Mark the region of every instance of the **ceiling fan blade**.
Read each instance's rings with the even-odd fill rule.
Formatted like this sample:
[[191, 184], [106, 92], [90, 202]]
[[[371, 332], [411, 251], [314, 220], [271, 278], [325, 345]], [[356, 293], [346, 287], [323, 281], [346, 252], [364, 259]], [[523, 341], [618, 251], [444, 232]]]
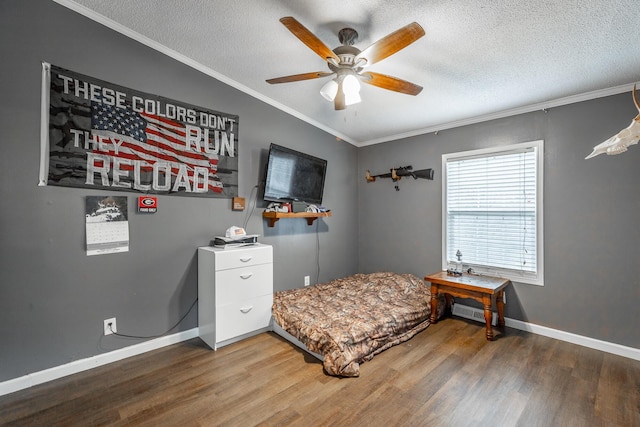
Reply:
[[266, 80], [266, 82], [271, 84], [286, 83], [314, 79], [329, 76], [335, 74], [331, 72], [308, 72], [310, 73], [305, 73], [274, 78]]
[[424, 29], [417, 23], [413, 22], [386, 36], [376, 42], [357, 55], [354, 61], [355, 62], [362, 58], [366, 59], [366, 66], [376, 63], [399, 51], [425, 35]]
[[288, 28], [293, 34], [318, 55], [325, 60], [328, 58], [333, 58], [338, 62], [340, 61], [336, 54], [311, 32], [293, 17], [283, 17], [279, 21]]
[[361, 74], [361, 82], [385, 89], [410, 95], [417, 95], [422, 91], [422, 87], [413, 83], [394, 77], [373, 72], [365, 72]]

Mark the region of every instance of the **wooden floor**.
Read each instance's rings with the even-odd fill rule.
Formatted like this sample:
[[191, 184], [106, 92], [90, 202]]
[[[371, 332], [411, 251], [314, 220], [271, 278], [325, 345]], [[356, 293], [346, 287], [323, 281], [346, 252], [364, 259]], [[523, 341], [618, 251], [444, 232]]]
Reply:
[[167, 426], [231, 426], [276, 425], [313, 426], [317, 425], [348, 426], [640, 426], [640, 362], [508, 328], [495, 342], [486, 342], [484, 325], [452, 317], [433, 325], [407, 342], [388, 350], [362, 365], [360, 378], [336, 378], [325, 375], [319, 362], [272, 333], [265, 333], [213, 352], [195, 339], [14, 393], [0, 398], [0, 425], [65, 426], [130, 425]]

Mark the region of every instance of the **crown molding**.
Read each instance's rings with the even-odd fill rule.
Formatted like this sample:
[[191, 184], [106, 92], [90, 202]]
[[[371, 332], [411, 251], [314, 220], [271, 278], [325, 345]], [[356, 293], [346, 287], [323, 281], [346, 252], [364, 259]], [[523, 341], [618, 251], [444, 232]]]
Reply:
[[256, 91], [202, 64], [92, 10], [71, 0], [52, 0], [55, 2], [109, 28], [168, 56], [188, 66], [228, 85], [311, 125], [357, 147], [361, 147], [388, 142], [483, 122], [528, 113], [595, 99], [630, 91], [633, 87], [633, 83], [614, 87], [570, 96], [520, 107], [421, 128], [416, 130], [363, 141], [357, 141], [350, 137]]

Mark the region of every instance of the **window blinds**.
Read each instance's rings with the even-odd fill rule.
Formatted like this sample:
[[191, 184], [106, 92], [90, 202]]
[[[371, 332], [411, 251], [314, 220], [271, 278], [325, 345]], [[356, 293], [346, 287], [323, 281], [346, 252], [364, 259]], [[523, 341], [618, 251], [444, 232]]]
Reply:
[[537, 170], [536, 148], [531, 146], [523, 149], [466, 157], [449, 158], [446, 162], [446, 250], [447, 262], [456, 260], [455, 254], [460, 249], [464, 264], [491, 269], [504, 269], [512, 271], [537, 273], [536, 239], [537, 233], [536, 196]]

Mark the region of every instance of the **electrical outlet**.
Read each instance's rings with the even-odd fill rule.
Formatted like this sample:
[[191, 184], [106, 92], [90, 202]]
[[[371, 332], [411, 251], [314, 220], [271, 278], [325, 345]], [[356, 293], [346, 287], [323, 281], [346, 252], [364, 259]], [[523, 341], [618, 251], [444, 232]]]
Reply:
[[104, 321], [104, 335], [110, 335], [116, 332], [117, 332], [116, 320], [115, 316], [114, 318], [106, 319]]
[[310, 284], [310, 276], [304, 276], [304, 286], [309, 286]]

